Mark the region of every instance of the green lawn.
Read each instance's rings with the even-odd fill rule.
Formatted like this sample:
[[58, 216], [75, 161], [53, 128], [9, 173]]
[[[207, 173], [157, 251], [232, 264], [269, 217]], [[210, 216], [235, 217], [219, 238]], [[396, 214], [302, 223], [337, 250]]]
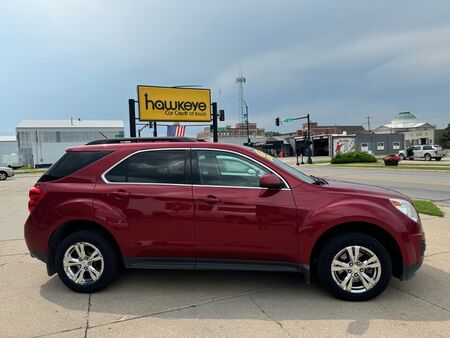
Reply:
[[432, 202], [427, 200], [413, 200], [413, 203], [419, 213], [435, 216], [439, 217], [443, 217], [444, 215], [443, 211]]
[[336, 167], [345, 167], [350, 168], [348, 167], [369, 168], [381, 168], [393, 170], [411, 169], [428, 170], [450, 171], [450, 165], [440, 165], [418, 164], [401, 164], [398, 166], [385, 166], [383, 161], [379, 161], [375, 163], [359, 163], [337, 164], [330, 164], [331, 166]]

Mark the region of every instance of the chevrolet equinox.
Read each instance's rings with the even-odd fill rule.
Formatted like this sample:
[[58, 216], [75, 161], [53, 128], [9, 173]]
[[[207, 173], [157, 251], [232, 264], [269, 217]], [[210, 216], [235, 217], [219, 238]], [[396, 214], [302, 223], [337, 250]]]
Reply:
[[399, 193], [385, 189], [309, 176], [258, 150], [227, 144], [195, 142], [145, 142], [119, 143], [95, 144], [72, 147], [47, 171], [29, 191], [29, 215], [24, 228], [26, 242], [32, 256], [46, 262], [49, 277], [56, 273], [66, 286], [77, 292], [96, 292], [110, 284], [123, 268], [166, 269], [215, 269], [302, 272], [308, 284], [312, 272], [317, 275], [324, 288], [337, 297], [351, 301], [367, 300], [377, 296], [386, 288], [392, 275], [402, 280], [411, 278], [422, 263], [425, 249], [425, 238], [420, 219], [409, 198]]

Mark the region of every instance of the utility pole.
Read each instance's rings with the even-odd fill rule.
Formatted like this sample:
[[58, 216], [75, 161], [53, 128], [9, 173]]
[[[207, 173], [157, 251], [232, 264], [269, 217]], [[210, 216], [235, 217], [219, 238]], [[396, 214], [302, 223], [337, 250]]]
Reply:
[[370, 121], [370, 116], [367, 116], [366, 118], [367, 120], [369, 134], [371, 132]]
[[246, 124], [247, 140], [247, 145], [250, 146], [250, 141], [249, 124], [248, 107], [248, 106], [245, 100], [243, 100], [243, 102], [245, 105], [246, 110], [245, 119]]

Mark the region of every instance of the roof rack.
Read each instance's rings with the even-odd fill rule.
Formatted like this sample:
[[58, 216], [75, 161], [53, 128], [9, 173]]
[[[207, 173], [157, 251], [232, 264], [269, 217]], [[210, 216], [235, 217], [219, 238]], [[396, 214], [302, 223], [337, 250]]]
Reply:
[[129, 143], [134, 143], [157, 142], [198, 142], [202, 141], [193, 138], [185, 137], [152, 137], [148, 138], [107, 138], [88, 142], [86, 145], [112, 144]]

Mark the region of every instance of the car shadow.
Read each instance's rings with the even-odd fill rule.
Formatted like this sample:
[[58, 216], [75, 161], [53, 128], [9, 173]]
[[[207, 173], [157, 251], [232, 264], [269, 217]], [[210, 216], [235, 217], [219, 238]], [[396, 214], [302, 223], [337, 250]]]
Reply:
[[[350, 320], [346, 333], [360, 335], [367, 331], [371, 320], [426, 321], [450, 321], [449, 300], [442, 299], [442, 295], [448, 294], [448, 287], [449, 274], [430, 265], [424, 264], [423, 268], [418, 271], [414, 279], [405, 283], [393, 279], [383, 294], [371, 301], [350, 303], [333, 298], [321, 288], [317, 280], [308, 286], [300, 274], [290, 273], [223, 271], [127, 270], [114, 284], [99, 293], [93, 294], [90, 300], [90, 322], [93, 326], [135, 317], [152, 316], [176, 319], [180, 318], [197, 319], [245, 319], [266, 320], [270, 318], [278, 321], [289, 320]], [[53, 276], [41, 286], [40, 293], [43, 298], [64, 308], [72, 310], [86, 311], [85, 301], [73, 302], [73, 293], [60, 282], [57, 276]], [[433, 293], [427, 293], [430, 284], [434, 284]], [[63, 294], [70, 294], [67, 300]]]

